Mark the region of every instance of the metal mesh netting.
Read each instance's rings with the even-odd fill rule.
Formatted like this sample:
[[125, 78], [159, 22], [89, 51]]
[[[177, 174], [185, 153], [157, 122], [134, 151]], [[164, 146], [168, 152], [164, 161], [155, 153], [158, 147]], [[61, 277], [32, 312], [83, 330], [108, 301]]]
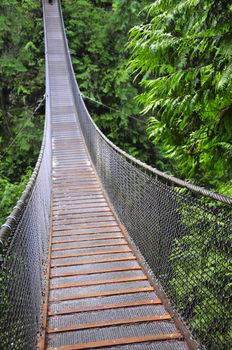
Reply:
[[[37, 336], [40, 327], [41, 313], [41, 307], [44, 291], [44, 280], [46, 265], [48, 240], [49, 224], [51, 182], [51, 150], [50, 117], [49, 86], [47, 81], [46, 95], [46, 122], [43, 143], [37, 163], [31, 178], [27, 186], [20, 199], [0, 231], [0, 350], [28, 350], [36, 348], [37, 340]], [[48, 77], [48, 70], [46, 74]]]
[[140, 251], [160, 285], [170, 299], [173, 306], [186, 322], [190, 328], [194, 337], [199, 341], [201, 349], [229, 349], [230, 314], [229, 265], [229, 238], [231, 234], [231, 209], [232, 199], [227, 198], [169, 176], [147, 166], [127, 155], [106, 139], [93, 122], [89, 115], [76, 82], [68, 51], [67, 56], [78, 117], [92, 160], [103, 184], [120, 219], [125, 226], [135, 244]]
[[43, 157], [34, 187], [26, 206], [22, 211], [22, 215], [10, 233], [10, 235], [1, 255], [0, 278], [0, 327], [1, 331], [0, 336], [0, 348], [5, 350], [12, 349], [34, 349], [37, 341], [36, 336], [39, 329], [40, 315], [44, 284], [43, 278], [46, 266], [48, 233], [49, 228], [50, 182], [50, 145], [48, 139], [44, 150]]
[[230, 302], [229, 279], [229, 234], [231, 234], [231, 214], [229, 206], [218, 204], [172, 185], [163, 183], [162, 179], [145, 172], [113, 149], [101, 136], [88, 118], [86, 110], [79, 102], [78, 107], [79, 117], [89, 150], [99, 175], [117, 213], [154, 274], [170, 298], [172, 303], [188, 323], [195, 334], [208, 349], [229, 349], [229, 332], [230, 328], [229, 319]]
[[49, 210], [49, 183], [44, 181], [48, 180], [48, 174], [45, 169], [49, 169], [49, 164], [45, 162], [41, 164], [41, 170], [38, 175], [34, 189], [30, 199], [26, 207], [22, 217], [17, 224], [16, 229], [12, 231], [12, 237], [9, 245], [2, 257], [2, 263], [0, 273], [1, 278], [0, 293], [1, 302], [0, 311], [0, 348], [5, 350], [12, 349], [34, 349], [37, 341], [36, 336], [39, 328], [40, 316], [40, 311], [44, 286], [43, 278], [45, 270], [45, 265], [47, 254], [47, 244], [49, 224], [48, 220]]
[[[138, 329], [136, 324], [132, 324], [128, 325], [123, 325], [119, 327], [106, 327], [95, 329], [88, 329], [80, 331], [69, 331], [62, 333], [58, 333], [53, 337], [48, 338], [48, 347], [55, 347], [57, 343], [70, 345], [79, 343], [94, 342], [96, 338], [102, 341], [109, 339], [118, 339], [126, 337], [131, 338], [136, 337], [138, 333]], [[140, 323], [139, 327], [142, 334], [147, 335], [155, 334], [157, 335], [162, 334], [175, 333], [176, 329], [174, 323], [168, 322], [163, 321], [162, 323]], [[115, 350], [118, 348], [116, 346]]]

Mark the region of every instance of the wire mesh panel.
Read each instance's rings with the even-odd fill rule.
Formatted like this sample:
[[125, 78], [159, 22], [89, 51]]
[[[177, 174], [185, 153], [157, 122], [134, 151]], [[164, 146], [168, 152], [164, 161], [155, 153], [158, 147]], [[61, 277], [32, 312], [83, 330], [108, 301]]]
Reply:
[[130, 236], [148, 264], [155, 278], [170, 299], [173, 306], [186, 322], [190, 328], [194, 337], [199, 341], [201, 349], [212, 349], [219, 350], [230, 348], [230, 308], [229, 269], [230, 250], [229, 239], [231, 235], [231, 209], [232, 199], [218, 195], [162, 173], [137, 161], [116, 147], [101, 133], [92, 120], [85, 106], [75, 79], [69, 55], [67, 49], [67, 55], [78, 116], [90, 155], [102, 182], [120, 219], [125, 226]]
[[94, 164], [115, 209], [137, 247], [140, 251], [157, 279], [178, 311], [188, 323], [195, 335], [207, 349], [229, 349], [230, 313], [229, 266], [230, 253], [229, 237], [231, 237], [231, 207], [226, 204], [217, 202], [177, 186], [171, 182], [167, 183], [163, 179], [138, 166], [111, 147], [98, 132], [90, 120], [79, 96], [78, 113], [83, 132]]
[[[43, 142], [37, 163], [31, 178], [27, 186], [20, 199], [0, 231], [0, 350], [28, 350], [36, 348], [37, 340], [37, 336], [40, 328], [41, 312], [41, 306], [43, 298], [45, 284], [44, 275], [45, 277], [48, 242], [51, 182], [51, 147], [50, 114], [49, 83], [47, 80], [46, 93], [46, 121]], [[48, 65], [46, 75], [48, 78]]]
[[231, 209], [229, 205], [218, 203], [180, 188], [171, 183], [164, 183], [162, 178], [145, 171], [116, 151], [101, 137], [88, 117], [85, 109], [79, 102], [78, 107], [79, 117], [89, 150], [98, 173], [117, 213], [128, 231], [130, 236], [150, 267], [155, 277], [169, 297], [173, 305], [188, 323], [195, 335], [207, 349], [229, 349], [230, 315], [229, 264], [231, 254], [229, 237], [231, 237]]
[[37, 335], [39, 328], [41, 305], [43, 295], [45, 270], [46, 266], [48, 233], [49, 225], [49, 204], [50, 200], [49, 170], [50, 166], [49, 161], [49, 148], [45, 153], [35, 185], [30, 198], [21, 217], [12, 231], [8, 241], [7, 247], [3, 250], [0, 273], [0, 296], [1, 300], [0, 307], [0, 348], [5, 350], [12, 349], [16, 350], [21, 349], [34, 349], [36, 345]]

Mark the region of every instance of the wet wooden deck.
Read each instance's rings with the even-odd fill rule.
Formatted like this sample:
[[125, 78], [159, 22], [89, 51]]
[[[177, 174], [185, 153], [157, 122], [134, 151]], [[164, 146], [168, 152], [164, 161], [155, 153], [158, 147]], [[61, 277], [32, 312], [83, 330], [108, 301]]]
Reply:
[[60, 18], [57, 3], [51, 5], [46, 4], [46, 22], [48, 42], [49, 79], [51, 95], [53, 162], [53, 188], [52, 225], [49, 270], [49, 282], [44, 324], [46, 328], [40, 347], [44, 349], [62, 350], [103, 348], [129, 350], [150, 349], [161, 350], [187, 350], [188, 348], [169, 314], [158, 297], [129, 242], [106, 197], [90, 160], [78, 122], [66, 64]]

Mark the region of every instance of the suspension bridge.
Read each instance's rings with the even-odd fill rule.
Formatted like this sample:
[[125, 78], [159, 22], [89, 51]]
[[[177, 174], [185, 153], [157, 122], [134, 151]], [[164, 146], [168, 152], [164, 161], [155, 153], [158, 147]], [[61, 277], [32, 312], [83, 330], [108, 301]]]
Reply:
[[228, 349], [229, 299], [227, 284], [229, 276], [229, 234], [231, 230], [231, 199], [170, 176], [146, 165], [131, 157], [111, 143], [94, 124], [85, 106], [73, 72], [60, 5], [58, 0], [51, 5], [43, 0], [46, 66], [46, 118], [43, 141], [39, 157], [32, 176], [26, 188], [0, 232], [1, 245], [0, 286], [0, 348], [4, 350], [33, 349], [65, 350], [84, 349], [107, 349], [134, 350], [145, 349], [149, 350]]

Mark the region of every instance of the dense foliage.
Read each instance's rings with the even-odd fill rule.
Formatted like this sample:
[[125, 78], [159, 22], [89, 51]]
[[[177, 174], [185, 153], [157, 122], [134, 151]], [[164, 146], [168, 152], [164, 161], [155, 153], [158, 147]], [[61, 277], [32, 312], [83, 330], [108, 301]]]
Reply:
[[[231, 59], [232, 55], [232, 7], [228, 1], [202, 0], [157, 0], [147, 7], [148, 18], [147, 22], [131, 29], [129, 47], [133, 50], [129, 68], [139, 77], [142, 92], [136, 99], [143, 107], [143, 113], [151, 113], [147, 130], [150, 138], [156, 145], [160, 144], [163, 154], [171, 160], [175, 174], [212, 188], [228, 196], [232, 196], [232, 107], [231, 103], [232, 73]], [[199, 206], [191, 207], [194, 212], [193, 217], [185, 203], [181, 203], [178, 212], [182, 233], [174, 242], [169, 260], [173, 271], [168, 283], [171, 291], [171, 299], [188, 322], [198, 339], [210, 349], [229, 349], [231, 327], [229, 309], [230, 287], [229, 238], [223, 230], [225, 222], [229, 223], [229, 217], [220, 219], [220, 213], [214, 223], [215, 217]]]
[[[129, 52], [126, 48], [126, 44], [128, 39], [128, 33], [130, 28], [141, 21], [144, 16], [140, 16], [140, 12], [144, 6], [151, 1], [142, 1], [114, 0], [110, 1], [102, 0], [95, 1], [85, 0], [76, 1], [70, 0], [63, 1], [65, 23], [75, 71], [80, 88], [83, 94], [103, 104], [98, 104], [86, 98], [85, 101], [91, 114], [104, 133], [116, 144], [131, 154], [145, 161], [152, 162], [160, 159], [158, 149], [147, 139], [145, 119], [139, 115], [139, 108], [134, 98], [138, 93], [138, 86], [132, 82], [132, 80], [127, 69], [127, 64], [129, 56]], [[108, 105], [111, 109], [107, 108]]]
[[130, 66], [133, 72], [140, 76], [143, 90], [138, 98], [138, 102], [143, 105], [145, 113], [149, 112], [153, 114], [149, 119], [148, 133], [151, 140], [156, 144], [160, 144], [163, 152], [166, 157], [170, 158], [177, 174], [203, 185], [212, 187], [224, 194], [231, 195], [232, 155], [232, 109], [231, 100], [232, 78], [232, 7], [229, 1], [221, 0], [217, 1], [191, 0], [157, 0], [147, 7], [149, 19], [146, 23], [135, 27], [131, 30], [129, 47], [133, 50]]
[[1, 105], [0, 114], [0, 222], [2, 222], [13, 206], [23, 190], [28, 178], [35, 163], [40, 147], [43, 124], [43, 120], [38, 111], [34, 116], [33, 111], [39, 100], [43, 96], [44, 90], [44, 70], [43, 47], [43, 32], [41, 10], [41, 4], [35, 0], [22, 1], [10, 0], [2, 0], [0, 6], [0, 72], [1, 78], [0, 101]]
[[[211, 187], [224, 194], [231, 195], [231, 120], [231, 20], [231, 8], [228, 2], [202, 1], [160, 1], [97, 0], [65, 0], [63, 4], [65, 19], [74, 65], [81, 91], [92, 100], [86, 98], [86, 103], [98, 125], [112, 141], [131, 154], [161, 169], [203, 185]], [[0, 144], [1, 151], [0, 180], [0, 203], [1, 221], [9, 211], [9, 207], [14, 203], [31, 171], [37, 157], [42, 131], [41, 111], [32, 117], [33, 111], [44, 90], [43, 30], [42, 26], [41, 5], [37, 0], [22, 1], [4, 0], [0, 6], [0, 49], [1, 53], [0, 66], [1, 77]], [[128, 69], [129, 50], [133, 50], [130, 66], [134, 76], [130, 76]], [[141, 114], [139, 103], [143, 105], [145, 114]], [[130, 39], [127, 34], [133, 26]], [[148, 10], [142, 11], [146, 5]]]
[[181, 201], [177, 210], [182, 233], [175, 239], [169, 259], [169, 263], [172, 269], [172, 274], [168, 281], [168, 285], [172, 301], [191, 327], [194, 335], [199, 340], [209, 349], [221, 350], [222, 349], [230, 349], [231, 337], [231, 325], [230, 304], [231, 290], [230, 286], [231, 276], [230, 250], [231, 230], [231, 214], [226, 206], [224, 211], [221, 207], [221, 212], [216, 215], [214, 209], [212, 211], [201, 205], [196, 205], [192, 202], [190, 206]]

